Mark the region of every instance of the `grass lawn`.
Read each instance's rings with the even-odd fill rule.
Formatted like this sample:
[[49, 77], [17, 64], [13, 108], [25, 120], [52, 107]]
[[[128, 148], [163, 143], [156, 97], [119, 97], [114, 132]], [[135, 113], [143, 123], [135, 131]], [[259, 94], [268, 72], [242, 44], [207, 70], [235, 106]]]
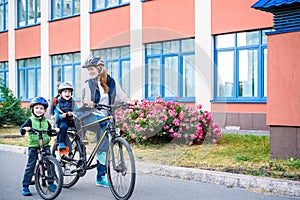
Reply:
[[[269, 152], [270, 142], [268, 136], [243, 135], [233, 134], [224, 134], [217, 145], [204, 143], [201, 145], [194, 145], [190, 146], [173, 141], [167, 144], [159, 145], [143, 145], [131, 144], [135, 157], [136, 161], [141, 161], [150, 162], [167, 165], [178, 166], [219, 171], [242, 174], [287, 179], [300, 181], [300, 160], [292, 158], [286, 159], [269, 159]], [[7, 144], [23, 146], [27, 146], [27, 137], [16, 137], [20, 134], [17, 128], [2, 128], [0, 131], [0, 144]], [[90, 142], [88, 145], [88, 149], [92, 149], [96, 143]], [[94, 136], [89, 134], [90, 141], [94, 141]]]

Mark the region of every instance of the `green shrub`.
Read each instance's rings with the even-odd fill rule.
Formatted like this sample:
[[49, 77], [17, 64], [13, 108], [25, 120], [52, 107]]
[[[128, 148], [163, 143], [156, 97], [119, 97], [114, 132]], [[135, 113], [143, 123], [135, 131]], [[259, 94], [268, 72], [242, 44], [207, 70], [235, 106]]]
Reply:
[[29, 109], [22, 108], [21, 105], [21, 100], [15, 97], [11, 89], [7, 87], [4, 83], [2, 79], [0, 79], [0, 92], [2, 100], [0, 108], [0, 124], [1, 126], [6, 125], [20, 125], [30, 116], [30, 112]]

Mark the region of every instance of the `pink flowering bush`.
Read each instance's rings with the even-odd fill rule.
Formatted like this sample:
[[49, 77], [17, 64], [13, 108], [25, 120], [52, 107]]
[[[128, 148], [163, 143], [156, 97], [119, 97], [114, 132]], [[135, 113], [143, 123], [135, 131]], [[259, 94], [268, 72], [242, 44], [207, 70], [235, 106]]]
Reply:
[[204, 140], [208, 140], [213, 143], [217, 143], [219, 138], [221, 137], [221, 130], [217, 124], [213, 122], [211, 113], [207, 111], [203, 111], [201, 105], [198, 105], [196, 110], [187, 105], [172, 101], [166, 102], [162, 99], [158, 98], [154, 101], [145, 100], [131, 109], [116, 112], [116, 126], [120, 128], [124, 136], [130, 141], [135, 141], [139, 143], [162, 143], [169, 142], [174, 139], [181, 141], [184, 141], [190, 145], [195, 144], [201, 144]]

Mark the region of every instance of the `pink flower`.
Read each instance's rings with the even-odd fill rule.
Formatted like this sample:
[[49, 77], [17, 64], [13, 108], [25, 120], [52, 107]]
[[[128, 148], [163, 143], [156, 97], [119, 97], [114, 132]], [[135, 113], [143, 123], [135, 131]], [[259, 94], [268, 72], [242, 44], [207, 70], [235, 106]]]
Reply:
[[135, 133], [134, 135], [133, 133], [131, 136], [131, 140], [132, 138], [134, 140], [136, 137]]
[[201, 103], [200, 105], [199, 103], [197, 106], [197, 109], [201, 109], [202, 107]]

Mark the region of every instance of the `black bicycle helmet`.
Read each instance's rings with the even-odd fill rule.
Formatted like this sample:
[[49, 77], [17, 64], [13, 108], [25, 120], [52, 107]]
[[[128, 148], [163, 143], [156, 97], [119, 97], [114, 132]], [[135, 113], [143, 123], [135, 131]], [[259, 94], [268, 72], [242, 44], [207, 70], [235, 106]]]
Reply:
[[32, 109], [35, 105], [40, 104], [38, 105], [43, 105], [46, 110], [48, 107], [48, 103], [46, 99], [42, 97], [36, 97], [33, 99], [32, 100], [30, 104], [30, 108]]
[[100, 66], [104, 66], [104, 62], [102, 58], [97, 56], [93, 56], [89, 58], [82, 67], [83, 68], [85, 68], [98, 66], [102, 65]]

